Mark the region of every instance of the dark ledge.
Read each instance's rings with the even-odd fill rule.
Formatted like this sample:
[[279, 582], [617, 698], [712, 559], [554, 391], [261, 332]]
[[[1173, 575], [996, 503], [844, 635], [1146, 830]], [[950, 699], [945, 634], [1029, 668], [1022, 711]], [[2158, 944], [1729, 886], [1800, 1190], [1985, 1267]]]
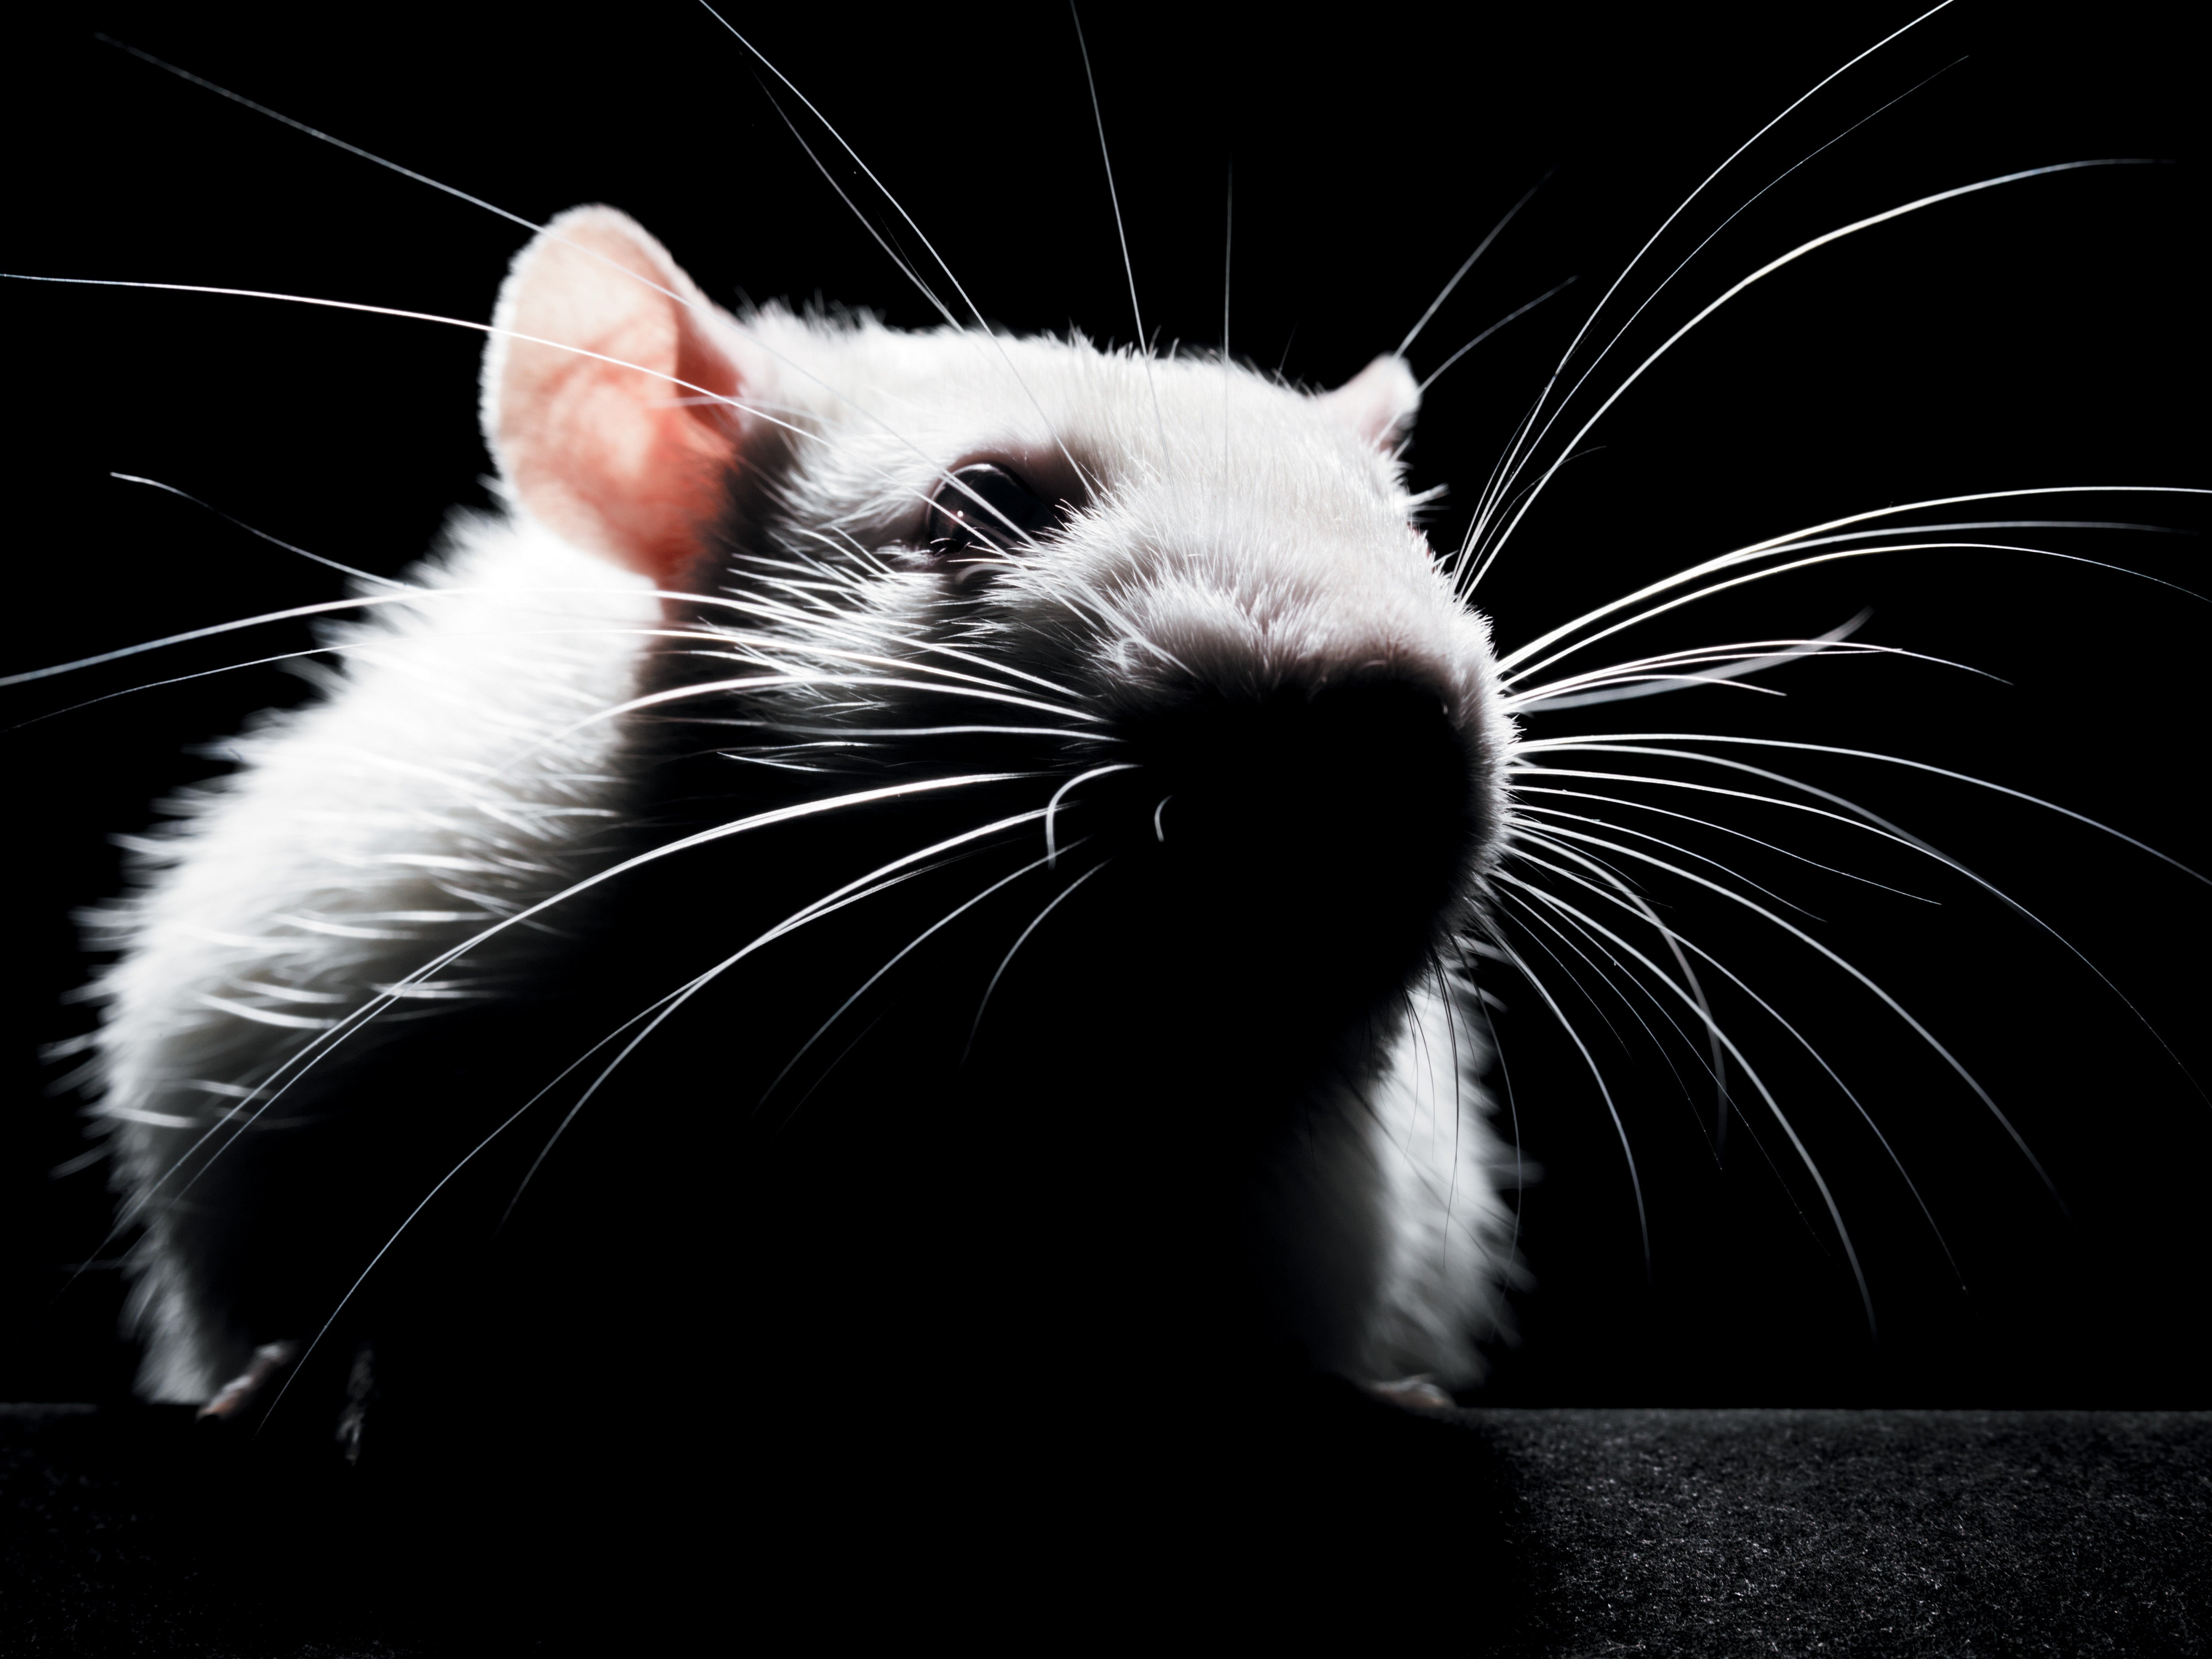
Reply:
[[[1319, 1544], [1314, 1560], [1336, 1568], [1336, 1607], [1364, 1605], [1374, 1641], [1389, 1649], [1529, 1655], [2145, 1655], [2212, 1653], [2212, 1413], [1491, 1409], [1397, 1419], [1333, 1454], [1394, 1463], [1411, 1487], [1369, 1485], [1367, 1513], [1346, 1516], [1348, 1534], [1376, 1545], [1352, 1570]], [[477, 1608], [464, 1641], [417, 1605], [408, 1616], [340, 1567], [313, 1585], [206, 1505], [221, 1469], [184, 1411], [0, 1406], [0, 1471], [9, 1530], [0, 1568], [0, 1652], [339, 1656], [552, 1650], [560, 1639]], [[734, 1552], [709, 1651], [749, 1647], [773, 1599], [743, 1582]], [[1311, 1573], [1277, 1565], [1236, 1618], [1248, 1626], [1292, 1613]], [[870, 1582], [870, 1546], [830, 1537], [821, 1548], [857, 1587]], [[1243, 1585], [1228, 1539], [1215, 1574], [1156, 1574], [1153, 1583]], [[945, 1626], [939, 1613], [884, 1608], [916, 1637]], [[992, 1589], [1002, 1613], [1025, 1587], [1009, 1573]], [[1419, 1492], [1413, 1516], [1387, 1494]]]

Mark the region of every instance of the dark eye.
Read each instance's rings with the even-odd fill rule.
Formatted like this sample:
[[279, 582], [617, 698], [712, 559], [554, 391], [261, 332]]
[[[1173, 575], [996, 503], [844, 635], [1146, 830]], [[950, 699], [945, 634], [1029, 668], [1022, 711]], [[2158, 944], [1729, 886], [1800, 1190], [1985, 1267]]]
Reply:
[[1005, 467], [993, 463], [965, 466], [941, 483], [933, 495], [925, 544], [933, 559], [940, 564], [981, 563], [1006, 550], [1017, 549], [1056, 522], [1057, 511]]

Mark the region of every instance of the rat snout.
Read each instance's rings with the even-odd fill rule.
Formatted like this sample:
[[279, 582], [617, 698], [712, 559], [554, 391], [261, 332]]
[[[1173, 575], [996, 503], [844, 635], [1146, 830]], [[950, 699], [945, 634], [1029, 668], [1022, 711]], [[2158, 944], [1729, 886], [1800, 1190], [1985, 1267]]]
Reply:
[[1470, 918], [1500, 826], [1498, 772], [1510, 735], [1498, 711], [1486, 628], [1438, 576], [1417, 532], [1354, 499], [1325, 534], [1282, 521], [1269, 503], [1246, 503], [1205, 535], [1108, 514], [1075, 542], [1084, 591], [1103, 596], [1104, 619], [1080, 666], [1112, 741], [1058, 798], [1057, 846], [1084, 839], [1108, 863], [1080, 902], [1086, 915], [1121, 907], [1110, 925], [1154, 946], [1144, 972], [1180, 949], [1217, 997], [1242, 966], [1285, 996], [1342, 1012], [1400, 992]]
[[1124, 718], [1116, 756], [1133, 763], [1092, 799], [1114, 821], [1114, 839], [1142, 859], [1167, 916], [1254, 947], [1333, 960], [1335, 975], [1372, 968], [1382, 981], [1395, 979], [1431, 951], [1459, 903], [1487, 828], [1477, 744], [1461, 727], [1448, 695], [1418, 672], [1377, 668], [1322, 682], [1233, 690], [1202, 685], [1164, 692], [1147, 711]]
[[1350, 857], [1413, 841], [1455, 840], [1467, 830], [1468, 760], [1442, 696], [1415, 680], [1374, 676], [1320, 687], [1282, 686], [1258, 694], [1227, 694], [1210, 689], [1192, 693], [1128, 733], [1130, 753], [1174, 785], [1177, 845], [1224, 851], [1261, 836], [1319, 855], [1326, 850]]

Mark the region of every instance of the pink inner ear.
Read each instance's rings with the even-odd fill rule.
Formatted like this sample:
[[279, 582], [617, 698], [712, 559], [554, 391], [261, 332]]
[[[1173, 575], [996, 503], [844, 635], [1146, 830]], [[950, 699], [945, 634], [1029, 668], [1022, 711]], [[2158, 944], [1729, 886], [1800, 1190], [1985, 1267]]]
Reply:
[[561, 215], [518, 257], [501, 295], [498, 326], [486, 363], [485, 427], [505, 476], [527, 511], [559, 535], [668, 587], [684, 586], [718, 516], [750, 422], [726, 402], [745, 389], [732, 353], [739, 343], [734, 322], [717, 312], [653, 238], [616, 210], [592, 206]]
[[1346, 384], [1321, 396], [1317, 401], [1368, 443], [1384, 451], [1395, 449], [1409, 431], [1421, 398], [1419, 386], [1405, 361], [1393, 354], [1377, 357]]

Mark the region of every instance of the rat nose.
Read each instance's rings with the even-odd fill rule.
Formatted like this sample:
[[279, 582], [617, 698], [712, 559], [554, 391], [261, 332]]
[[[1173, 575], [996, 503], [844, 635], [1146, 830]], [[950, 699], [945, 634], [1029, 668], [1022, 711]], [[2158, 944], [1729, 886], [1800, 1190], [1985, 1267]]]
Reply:
[[1216, 686], [1191, 688], [1123, 724], [1118, 755], [1135, 764], [1109, 781], [1121, 843], [1146, 860], [1163, 894], [1192, 917], [1208, 916], [1255, 947], [1341, 952], [1392, 964], [1431, 948], [1486, 830], [1474, 744], [1460, 726], [1443, 693], [1416, 673], [1379, 671], [1244, 692]]
[[1434, 834], [1462, 831], [1468, 795], [1467, 756], [1441, 697], [1425, 685], [1401, 678], [1376, 678], [1314, 688], [1283, 687], [1254, 697], [1201, 694], [1133, 743], [1131, 750], [1175, 782], [1176, 832], [1181, 845], [1230, 848], [1263, 836], [1317, 853], [1328, 847], [1352, 855], [1371, 842], [1376, 853]]

